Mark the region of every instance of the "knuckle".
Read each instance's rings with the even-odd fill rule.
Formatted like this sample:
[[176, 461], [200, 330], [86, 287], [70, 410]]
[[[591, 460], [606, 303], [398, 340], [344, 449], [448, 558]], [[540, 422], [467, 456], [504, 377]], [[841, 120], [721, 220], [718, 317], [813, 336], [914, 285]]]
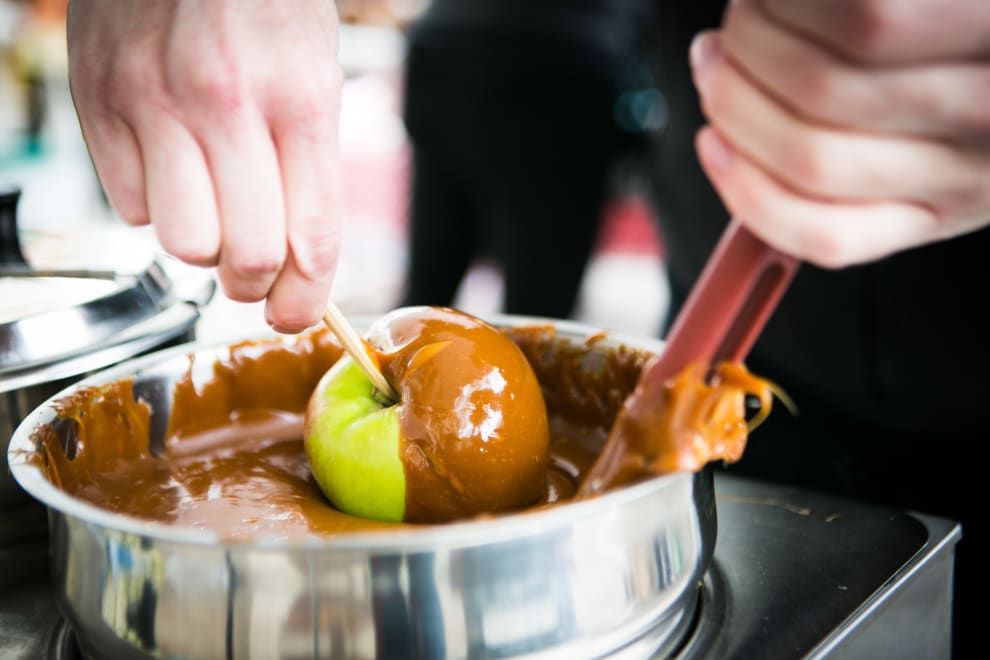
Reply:
[[249, 276], [234, 270], [227, 259], [221, 254], [221, 260], [217, 271], [220, 282], [226, 296], [232, 300], [239, 302], [256, 302], [262, 300], [269, 294], [274, 280], [274, 276], [264, 277], [253, 275]]
[[149, 58], [139, 52], [132, 56], [115, 61], [103, 78], [102, 85], [98, 88], [107, 107], [121, 115], [129, 115], [136, 102], [152, 100], [160, 94], [155, 74], [156, 68]]
[[747, 185], [729, 181], [721, 190], [727, 205], [733, 214], [749, 218], [760, 218], [767, 217], [773, 210], [773, 204], [768, 190], [765, 186], [755, 185]]
[[966, 180], [957, 180], [950, 183], [933, 198], [925, 201], [940, 208], [942, 215], [957, 216], [972, 214], [985, 215], [990, 208], [990, 192], [986, 191], [986, 186], [976, 181]]
[[719, 67], [712, 71], [709, 79], [706, 83], [706, 89], [702, 97], [702, 103], [706, 114], [711, 120], [731, 116], [735, 107], [732, 89], [723, 69]]
[[225, 296], [232, 301], [237, 302], [250, 303], [260, 301], [265, 297], [267, 290], [250, 282], [245, 282], [229, 276], [220, 276], [220, 283]]
[[304, 89], [296, 90], [290, 95], [279, 95], [279, 101], [271, 110], [271, 114], [281, 123], [291, 127], [295, 130], [302, 130], [315, 136], [321, 137], [331, 134], [336, 128], [335, 119], [339, 112], [339, 95], [340, 83], [323, 80], [307, 81]]
[[206, 241], [184, 241], [164, 246], [173, 256], [182, 261], [191, 265], [198, 266], [211, 266], [216, 264], [217, 260], [217, 246]]
[[79, 57], [70, 61], [70, 73], [69, 80], [73, 98], [77, 101], [92, 103], [103, 102], [106, 98], [106, 91], [108, 87], [109, 76], [107, 72], [107, 67], [102, 66], [102, 60], [94, 57]]
[[[892, 94], [888, 95], [891, 103], [896, 104], [895, 107], [910, 107], [911, 117], [927, 118], [931, 126], [936, 126], [951, 118], [952, 111], [948, 104], [952, 102], [942, 95], [937, 93], [932, 93], [927, 90], [906, 90], [898, 89]], [[941, 128], [933, 128], [933, 133], [937, 134]], [[875, 114], [874, 117], [883, 115]]]
[[310, 97], [302, 97], [284, 105], [282, 109], [283, 117], [286, 123], [294, 127], [316, 135], [323, 135], [334, 128], [333, 121], [333, 114], [330, 107], [321, 99]]
[[[792, 206], [785, 201], [789, 195], [772, 185], [748, 185], [740, 186], [730, 192], [729, 204], [733, 214], [763, 226], [768, 233], [775, 233], [781, 227], [792, 225]], [[804, 227], [793, 235], [788, 251], [800, 258], [824, 268], [837, 269], [853, 263], [857, 244], [828, 227], [814, 224]]]
[[271, 249], [255, 249], [253, 250], [239, 250], [225, 257], [229, 270], [238, 277], [251, 280], [273, 277], [281, 270], [284, 262], [284, 254]]
[[306, 221], [307, 231], [303, 234], [290, 236], [290, 246], [296, 265], [302, 276], [311, 281], [323, 280], [334, 272], [338, 258], [340, 243], [340, 232], [336, 223], [330, 221], [325, 217], [319, 216]]
[[857, 245], [839, 232], [831, 231], [826, 227], [815, 226], [805, 230], [801, 237], [801, 245], [800, 250], [806, 255], [806, 259], [823, 268], [830, 269], [838, 269], [853, 264]]
[[873, 62], [881, 59], [887, 40], [897, 27], [898, 22], [893, 2], [886, 0], [859, 0], [857, 1], [841, 3], [842, 7], [837, 7], [835, 11], [840, 12], [843, 38], [839, 47], [856, 61]]
[[840, 192], [842, 171], [836, 158], [832, 156], [831, 151], [820, 139], [808, 138], [795, 143], [792, 149], [782, 161], [784, 166], [780, 173], [783, 177], [804, 192], [824, 196], [836, 195]]
[[226, 66], [217, 62], [189, 62], [184, 60], [171, 68], [166, 83], [168, 94], [183, 104], [190, 104], [226, 115], [237, 113], [243, 106], [245, 101], [244, 88], [236, 66]]
[[990, 131], [990, 87], [990, 69], [981, 69], [972, 87], [972, 94], [962, 101], [960, 110], [961, 122], [964, 128], [982, 135]]
[[832, 72], [821, 67], [809, 66], [802, 69], [802, 75], [791, 78], [793, 87], [788, 96], [793, 102], [797, 110], [805, 116], [836, 120], [842, 119], [842, 104], [837, 105], [836, 98], [847, 98], [847, 92], [836, 79]]

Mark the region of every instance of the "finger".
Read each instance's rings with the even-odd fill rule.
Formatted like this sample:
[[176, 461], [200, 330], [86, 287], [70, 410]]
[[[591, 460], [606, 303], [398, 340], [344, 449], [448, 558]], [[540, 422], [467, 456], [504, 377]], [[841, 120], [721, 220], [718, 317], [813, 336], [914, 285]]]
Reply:
[[98, 176], [111, 207], [126, 223], [137, 226], [148, 224], [150, 220], [147, 206], [142, 156], [136, 137], [130, 126], [120, 118], [107, 115], [96, 117], [88, 112], [80, 111], [79, 116], [81, 130]]
[[761, 0], [769, 14], [784, 24], [817, 40], [842, 56], [857, 62], [879, 64], [919, 62], [965, 58], [985, 54], [990, 40], [990, 4], [984, 0], [846, 0]]
[[337, 262], [340, 244], [340, 181], [336, 94], [314, 95], [314, 102], [301, 105], [284, 105], [273, 119], [273, 132], [278, 150], [285, 198], [289, 258], [271, 291], [266, 309], [268, 323], [284, 332], [300, 331], [319, 321], [325, 308]]
[[747, 224], [753, 232], [781, 251], [826, 268], [837, 268], [881, 258], [897, 251], [922, 244], [944, 234], [938, 218], [926, 207], [900, 202], [859, 203], [839, 202], [810, 198], [791, 189], [762, 170], [739, 152], [734, 151], [727, 141], [710, 126], [698, 132], [697, 146], [702, 165], [730, 212]]
[[314, 280], [303, 273], [299, 266], [299, 262], [290, 251], [284, 267], [270, 290], [265, 306], [265, 317], [270, 326], [278, 332], [290, 334], [301, 332], [319, 322], [322, 312], [326, 308], [331, 288], [331, 281], [326, 279]]
[[251, 302], [265, 299], [286, 259], [285, 214], [281, 179], [275, 150], [268, 127], [259, 116], [244, 112], [228, 118], [219, 126], [214, 125], [200, 134], [215, 189], [222, 235], [217, 275], [227, 296], [236, 301]]
[[712, 123], [734, 146], [782, 181], [808, 195], [851, 200], [902, 199], [948, 208], [968, 203], [966, 191], [975, 191], [982, 187], [981, 179], [988, 174], [987, 164], [980, 162], [978, 155], [934, 140], [853, 132], [811, 123], [790, 111], [752, 83], [724, 55], [719, 34], [712, 34], [698, 45], [692, 55], [700, 63], [696, 68], [703, 109]]
[[187, 263], [199, 266], [213, 266], [218, 262], [221, 234], [214, 190], [201, 147], [186, 128], [168, 116], [158, 115], [155, 121], [149, 121], [144, 114], [145, 119], [140, 131], [143, 148], [148, 205], [151, 220], [163, 249], [170, 254]]
[[795, 111], [810, 118], [847, 127], [924, 136], [946, 137], [987, 131], [990, 127], [990, 113], [985, 100], [975, 90], [990, 89], [990, 66], [970, 62], [890, 68], [867, 68], [840, 58], [814, 41], [768, 17], [757, 3], [742, 2], [734, 5], [727, 15], [724, 27], [724, 46], [729, 56], [751, 77]]

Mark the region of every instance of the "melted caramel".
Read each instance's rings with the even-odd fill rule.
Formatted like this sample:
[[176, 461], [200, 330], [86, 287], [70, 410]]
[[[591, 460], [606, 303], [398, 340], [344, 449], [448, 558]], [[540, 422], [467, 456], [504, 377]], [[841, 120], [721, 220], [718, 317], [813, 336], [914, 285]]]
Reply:
[[[310, 473], [302, 442], [303, 411], [318, 380], [342, 352], [326, 330], [301, 335], [291, 346], [275, 339], [232, 345], [229, 358], [217, 361], [207, 383], [193, 383], [193, 368], [176, 384], [166, 444], [162, 455], [153, 455], [148, 446], [150, 411], [145, 403], [135, 400], [132, 382], [124, 380], [93, 388], [83, 388], [58, 403], [59, 422], [38, 428], [35, 435], [49, 479], [68, 493], [115, 512], [177, 525], [211, 530], [228, 539], [248, 539], [260, 536], [293, 537], [396, 528], [402, 524], [378, 522], [343, 514], [329, 505]], [[627, 348], [598, 350], [596, 337], [584, 344], [556, 342], [552, 326], [508, 329], [504, 331], [522, 351], [540, 382], [548, 419], [549, 449], [546, 473], [534, 478], [536, 507], [553, 505], [573, 498], [600, 454], [614, 420], [634, 387], [649, 353]], [[698, 416], [648, 417], [636, 441], [608, 451], [622, 458], [599, 475], [595, 492], [683, 465], [677, 457], [669, 465], [665, 452], [681, 450], [664, 443], [669, 435], [649, 432], [655, 423], [682, 424]], [[720, 430], [726, 423], [740, 453], [745, 429], [739, 426], [742, 411], [730, 405], [721, 407], [711, 443], [725, 442]], [[415, 361], [403, 363], [381, 356], [390, 371], [415, 368]], [[681, 390], [697, 385], [698, 379], [686, 376], [683, 384], [671, 383], [667, 389]], [[423, 381], [413, 396], [432, 396], [434, 385]], [[423, 410], [410, 414], [411, 424], [425, 424]], [[721, 393], [735, 392], [725, 383]], [[393, 338], [402, 345], [401, 332]]]
[[[149, 409], [143, 402], [135, 401], [131, 381], [124, 380], [93, 388], [83, 388], [59, 403], [59, 417], [75, 426], [74, 440], [66, 453], [56, 425], [39, 427], [36, 437], [44, 449], [45, 468], [51, 480], [67, 492], [107, 509], [145, 519], [216, 531], [225, 538], [282, 537], [394, 528], [398, 524], [373, 521], [344, 514], [330, 507], [311, 474], [302, 443], [303, 410], [316, 383], [342, 351], [325, 329], [301, 336], [290, 347], [277, 340], [244, 342], [231, 347], [229, 358], [217, 361], [206, 383], [193, 383], [193, 364], [176, 385], [165, 451], [158, 457], [148, 449]], [[586, 370], [589, 350], [581, 345], [554, 347], [551, 327], [512, 330], [507, 333], [531, 360], [546, 399], [550, 430], [548, 472], [534, 479], [536, 490], [531, 502], [539, 507], [572, 497], [585, 471], [592, 464], [625, 392], [609, 390], [634, 384], [645, 354], [625, 350], [615, 355], [600, 353], [592, 371]]]
[[[770, 411], [773, 389], [770, 383], [749, 373], [741, 364], [724, 362], [712, 370], [704, 363], [690, 364], [659, 389], [641, 381], [625, 400], [599, 456], [584, 478], [578, 492], [578, 497], [592, 497], [613, 488], [652, 476], [679, 472], [696, 472], [709, 462], [720, 460], [730, 463], [740, 460], [745, 448], [749, 431], [760, 423]], [[761, 407], [758, 416], [749, 422], [746, 418], [746, 394], [758, 397]]]

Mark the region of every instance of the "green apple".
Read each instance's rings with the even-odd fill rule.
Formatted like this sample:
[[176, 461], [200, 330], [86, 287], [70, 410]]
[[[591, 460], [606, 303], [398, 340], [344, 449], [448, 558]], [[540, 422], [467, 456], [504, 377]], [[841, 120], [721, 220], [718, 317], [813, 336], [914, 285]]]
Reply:
[[349, 514], [381, 520], [415, 522], [442, 522], [484, 513], [496, 513], [531, 506], [546, 493], [549, 444], [549, 427], [540, 385], [529, 362], [507, 335], [476, 317], [449, 308], [411, 307], [397, 309], [373, 324], [366, 337], [385, 376], [401, 399], [390, 406], [377, 401], [372, 383], [350, 357], [342, 357], [321, 379], [307, 406], [304, 442], [312, 473], [333, 506]]
[[405, 511], [405, 475], [399, 452], [399, 420], [394, 407], [386, 407], [373, 396], [374, 386], [353, 359], [345, 355], [336, 362], [321, 379], [310, 402], [305, 433], [305, 450], [313, 473], [321, 489], [337, 509], [362, 517], [392, 521], [402, 521]]

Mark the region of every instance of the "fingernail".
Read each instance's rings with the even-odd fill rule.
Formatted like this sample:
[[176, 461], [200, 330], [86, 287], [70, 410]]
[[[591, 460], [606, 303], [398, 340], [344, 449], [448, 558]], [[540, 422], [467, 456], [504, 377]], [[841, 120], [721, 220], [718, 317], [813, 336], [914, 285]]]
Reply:
[[713, 129], [709, 128], [703, 129], [699, 137], [699, 149], [707, 166], [717, 173], [726, 172], [731, 166], [735, 156], [734, 150], [730, 144]]
[[690, 47], [689, 54], [690, 62], [697, 86], [703, 91], [707, 84], [714, 62], [721, 57], [722, 53], [719, 34], [715, 31], [704, 31], [695, 36]]

